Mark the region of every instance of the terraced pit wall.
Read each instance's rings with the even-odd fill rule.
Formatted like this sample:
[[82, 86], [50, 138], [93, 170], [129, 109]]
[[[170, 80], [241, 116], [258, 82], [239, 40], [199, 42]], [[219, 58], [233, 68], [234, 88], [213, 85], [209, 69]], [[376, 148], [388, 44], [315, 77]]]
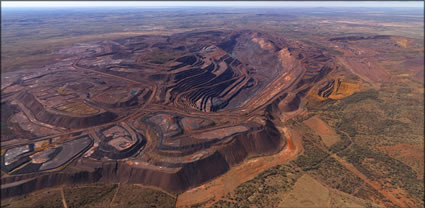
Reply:
[[[167, 168], [161, 169], [157, 167], [153, 168], [144, 167], [142, 168], [129, 165], [123, 161], [109, 162], [102, 162], [91, 160], [83, 159], [79, 161], [75, 161], [64, 170], [60, 172], [40, 173], [2, 177], [2, 184], [1, 193], [4, 198], [20, 195], [44, 188], [56, 186], [62, 184], [91, 183], [96, 182], [142, 184], [158, 187], [166, 191], [176, 193], [180, 193], [191, 188], [202, 184], [225, 173], [233, 166], [238, 164], [248, 157], [258, 156], [275, 153], [281, 150], [285, 144], [281, 135], [272, 122], [266, 121], [265, 126], [261, 129], [237, 135], [232, 138], [230, 142], [216, 146], [217, 151], [209, 156], [191, 163], [186, 163], [178, 164], [180, 168]], [[85, 166], [86, 171], [75, 171], [76, 164], [80, 167]], [[14, 181], [26, 181], [19, 184], [13, 184]]]
[[66, 115], [56, 114], [47, 111], [42, 105], [33, 95], [27, 92], [22, 92], [17, 96], [17, 100], [23, 104], [27, 108], [28, 108], [37, 120], [42, 122], [48, 124], [61, 127], [78, 129], [81, 128], [85, 128], [105, 123], [110, 122], [117, 118], [116, 114], [107, 111], [102, 113], [90, 116], [84, 117], [74, 117]]

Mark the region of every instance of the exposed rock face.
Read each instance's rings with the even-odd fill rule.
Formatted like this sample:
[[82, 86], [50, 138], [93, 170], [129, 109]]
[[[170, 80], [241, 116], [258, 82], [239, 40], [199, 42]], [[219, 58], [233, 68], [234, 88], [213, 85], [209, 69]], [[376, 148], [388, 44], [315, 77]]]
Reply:
[[[266, 125], [262, 129], [236, 135], [227, 143], [221, 144], [216, 146], [217, 151], [205, 158], [188, 163], [176, 164], [177, 168], [169, 168], [165, 171], [158, 168], [136, 167], [128, 164], [123, 161], [107, 162], [102, 162], [84, 159], [79, 162], [75, 162], [66, 168], [65, 171], [40, 174], [20, 175], [2, 178], [2, 185], [1, 192], [3, 198], [19, 195], [43, 188], [55, 186], [61, 184], [89, 183], [94, 182], [121, 183], [134, 183], [155, 186], [167, 191], [176, 193], [180, 193], [188, 189], [202, 184], [226, 172], [233, 166], [238, 164], [248, 157], [274, 153], [278, 151], [284, 146], [285, 142], [278, 131], [271, 122], [266, 121]], [[86, 167], [92, 170], [75, 171], [82, 167]], [[17, 185], [14, 185], [15, 181], [21, 182]], [[78, 169], [74, 168], [78, 165]]]
[[237, 135], [232, 141], [225, 145], [219, 150], [225, 157], [227, 162], [232, 166], [236, 165], [243, 161], [246, 158], [252, 156], [256, 156], [275, 153], [281, 149], [285, 145], [285, 141], [282, 139], [282, 135], [280, 133], [275, 127], [273, 123], [269, 121], [266, 121], [266, 124], [263, 129], [256, 131], [251, 132]]
[[36, 119], [44, 123], [50, 124], [56, 126], [68, 128], [74, 128], [76, 129], [81, 128], [85, 128], [105, 123], [110, 122], [117, 118], [117, 115], [111, 112], [106, 111], [99, 114], [94, 115], [85, 117], [74, 117], [66, 115], [52, 113], [46, 110], [40, 102], [36, 100], [36, 98], [31, 94], [26, 92], [22, 92], [16, 97], [25, 107], [29, 109]]
[[[180, 193], [218, 177], [248, 158], [277, 153], [286, 145], [286, 141], [273, 123], [289, 115], [296, 115], [304, 103], [306, 95], [334, 68], [332, 58], [312, 47], [300, 46], [293, 41], [284, 39], [276, 35], [248, 30], [223, 32], [213, 31], [195, 33], [191, 32], [158, 37], [149, 35], [138, 37], [89, 43], [75, 48], [79, 52], [82, 46], [88, 48], [77, 61], [68, 64], [68, 68], [60, 70], [52, 69], [41, 75], [36, 73], [20, 83], [8, 87], [9, 97], [19, 108], [22, 119], [16, 122], [25, 126], [24, 121], [32, 125], [29, 131], [39, 132], [58, 128], [58, 133], [31, 141], [18, 141], [18, 145], [31, 145], [35, 148], [29, 153], [16, 152], [15, 158], [26, 160], [4, 171], [9, 175], [2, 177], [2, 197], [9, 197], [61, 184], [103, 182], [110, 183], [134, 183], [158, 187], [169, 192]], [[62, 163], [48, 170], [28, 167], [27, 160], [40, 166], [46, 158], [33, 156], [71, 141], [76, 141], [78, 136], [90, 137], [90, 145], [80, 152], [71, 155], [71, 151], [63, 151], [64, 155], [52, 155], [49, 161]], [[79, 136], [66, 132], [71, 129], [78, 129]], [[158, 59], [157, 53], [167, 55], [167, 59]], [[41, 140], [49, 141], [43, 146]], [[15, 148], [12, 144], [5, 149]], [[66, 149], [74, 150], [77, 145]]]

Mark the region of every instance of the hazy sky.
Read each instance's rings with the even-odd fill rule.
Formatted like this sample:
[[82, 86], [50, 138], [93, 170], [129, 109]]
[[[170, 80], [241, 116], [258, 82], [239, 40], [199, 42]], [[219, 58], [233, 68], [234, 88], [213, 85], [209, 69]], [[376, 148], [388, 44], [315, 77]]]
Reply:
[[241, 1], [230, 1], [226, 2], [222, 1], [158, 1], [122, 1], [118, 2], [108, 1], [1, 1], [1, 8], [37, 8], [50, 7], [48, 8], [57, 7], [180, 7], [195, 6], [218, 7], [415, 7], [424, 8], [424, 1], [407, 1], [409, 2], [391, 1], [387, 2], [383, 1], [353, 1], [349, 2], [337, 1], [326, 1], [316, 2], [310, 1], [306, 2], [276, 1], [264, 1], [260, 2], [250, 1], [245, 2]]

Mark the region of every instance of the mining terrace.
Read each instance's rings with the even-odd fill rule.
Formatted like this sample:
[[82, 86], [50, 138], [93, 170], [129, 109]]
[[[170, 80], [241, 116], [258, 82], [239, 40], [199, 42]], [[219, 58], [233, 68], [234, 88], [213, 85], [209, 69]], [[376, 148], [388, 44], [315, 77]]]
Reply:
[[189, 32], [165, 36], [144, 35], [128, 38], [80, 43], [55, 52], [63, 57], [42, 68], [7, 73], [2, 76], [1, 97], [2, 107], [10, 113], [7, 122], [10, 133], [2, 138], [1, 164], [2, 180], [1, 196], [8, 197], [29, 192], [42, 188], [67, 183], [86, 183], [102, 181], [112, 183], [134, 183], [154, 186], [166, 191], [180, 193], [218, 177], [247, 158], [251, 157], [274, 154], [282, 150], [286, 144], [284, 133], [279, 131], [272, 120], [278, 115], [295, 115], [306, 101], [305, 97], [314, 87], [325, 85], [318, 94], [327, 98], [335, 86], [340, 86], [339, 81], [328, 82], [322, 79], [335, 68], [334, 57], [316, 48], [266, 32], [247, 30], [237, 31], [207, 31]]

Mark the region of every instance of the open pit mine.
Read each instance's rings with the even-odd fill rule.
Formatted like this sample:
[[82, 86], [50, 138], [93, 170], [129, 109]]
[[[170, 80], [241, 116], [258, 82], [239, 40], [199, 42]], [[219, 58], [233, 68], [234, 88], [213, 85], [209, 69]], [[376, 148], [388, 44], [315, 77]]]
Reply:
[[333, 56], [317, 48], [303, 44], [295, 40], [285, 40], [282, 36], [258, 31], [245, 30], [241, 31], [203, 31], [182, 33], [169, 36], [146, 35], [128, 38], [80, 43], [56, 52], [62, 58], [42, 68], [6, 73], [2, 75], [1, 94], [2, 108], [6, 108], [8, 133], [1, 137], [2, 146], [1, 157], [1, 197], [10, 197], [61, 184], [89, 183], [96, 182], [142, 184], [156, 187], [169, 192], [180, 193], [218, 177], [250, 157], [276, 154], [284, 148], [287, 141], [283, 132], [277, 129], [275, 120], [289, 118], [302, 112], [306, 95], [314, 89], [321, 87], [319, 95], [325, 97], [331, 94], [331, 89], [340, 85], [339, 81], [330, 82], [324, 79], [328, 73], [336, 68]]

